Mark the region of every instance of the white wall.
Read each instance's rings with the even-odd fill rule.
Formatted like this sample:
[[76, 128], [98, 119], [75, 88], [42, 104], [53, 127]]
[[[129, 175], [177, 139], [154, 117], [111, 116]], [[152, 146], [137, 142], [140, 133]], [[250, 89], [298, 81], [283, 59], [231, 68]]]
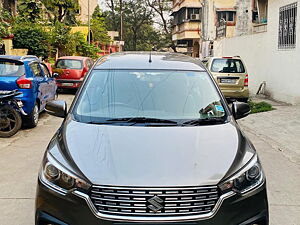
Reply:
[[269, 0], [268, 19], [268, 31], [263, 33], [236, 37], [221, 40], [215, 44], [215, 55], [238, 55], [242, 57], [247, 67], [249, 75], [250, 89], [251, 93], [255, 94], [257, 91], [261, 82], [266, 81], [267, 85], [267, 90], [274, 99], [294, 104], [300, 104], [300, 32], [299, 21], [300, 23], [300, 5], [298, 1], [297, 25], [297, 45], [295, 49], [291, 50], [278, 50], [278, 37], [279, 15], [279, 7], [296, 2], [299, 0]]

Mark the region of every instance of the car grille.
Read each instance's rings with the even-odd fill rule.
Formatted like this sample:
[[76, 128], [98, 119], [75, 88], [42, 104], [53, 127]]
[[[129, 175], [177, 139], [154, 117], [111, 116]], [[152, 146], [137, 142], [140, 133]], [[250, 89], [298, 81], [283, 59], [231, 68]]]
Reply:
[[198, 215], [210, 213], [215, 206], [220, 196], [216, 186], [193, 187], [185, 188], [137, 188], [121, 187], [99, 186], [93, 186], [90, 192], [90, 197], [95, 207], [99, 213], [112, 215], [127, 216], [177, 216]]

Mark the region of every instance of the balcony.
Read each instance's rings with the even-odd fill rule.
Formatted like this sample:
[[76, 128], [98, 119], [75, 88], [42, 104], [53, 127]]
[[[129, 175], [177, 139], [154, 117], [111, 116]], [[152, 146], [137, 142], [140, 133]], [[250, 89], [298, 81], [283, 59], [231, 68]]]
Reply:
[[198, 22], [194, 22], [188, 21], [184, 23], [178, 25], [173, 28], [173, 37], [172, 37], [175, 42], [175, 40], [192, 39], [200, 39], [201, 25], [202, 24]]

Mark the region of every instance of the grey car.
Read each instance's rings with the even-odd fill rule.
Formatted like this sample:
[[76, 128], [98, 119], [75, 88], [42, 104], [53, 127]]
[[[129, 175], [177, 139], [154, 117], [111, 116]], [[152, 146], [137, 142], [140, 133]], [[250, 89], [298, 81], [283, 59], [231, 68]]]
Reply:
[[100, 58], [86, 77], [69, 110], [64, 101], [54, 101], [47, 104], [46, 111], [52, 115], [65, 118], [61, 126], [50, 142], [45, 154], [39, 174], [36, 201], [36, 224], [82, 225], [86, 224], [93, 225], [168, 224], [175, 223], [181, 225], [237, 225], [268, 224], [268, 203], [266, 189], [266, 178], [254, 147], [235, 121], [246, 116], [251, 112], [248, 104], [235, 102], [229, 107], [211, 75], [207, 71], [201, 62], [190, 57], [173, 53], [124, 52], [110, 55]]

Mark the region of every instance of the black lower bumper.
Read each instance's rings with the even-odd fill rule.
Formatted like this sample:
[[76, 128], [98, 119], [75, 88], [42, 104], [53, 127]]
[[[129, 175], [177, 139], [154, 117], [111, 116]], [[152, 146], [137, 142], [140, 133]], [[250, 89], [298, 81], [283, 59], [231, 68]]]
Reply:
[[[63, 225], [81, 225], [85, 224], [92, 225], [153, 225], [156, 223], [137, 223], [115, 222], [97, 218], [92, 212], [88, 206], [85, 200], [72, 194], [62, 195], [51, 190], [39, 182], [37, 189], [36, 206], [36, 225], [44, 225], [48, 224]], [[190, 222], [183, 222], [173, 223], [171, 224], [186, 225], [250, 225], [254, 224], [265, 225], [269, 225], [268, 212], [268, 203], [267, 198], [266, 187], [264, 184], [262, 187], [244, 196], [235, 195], [225, 200], [222, 204], [215, 216], [209, 219]], [[172, 223], [164, 223], [160, 222], [159, 224], [167, 225]]]

